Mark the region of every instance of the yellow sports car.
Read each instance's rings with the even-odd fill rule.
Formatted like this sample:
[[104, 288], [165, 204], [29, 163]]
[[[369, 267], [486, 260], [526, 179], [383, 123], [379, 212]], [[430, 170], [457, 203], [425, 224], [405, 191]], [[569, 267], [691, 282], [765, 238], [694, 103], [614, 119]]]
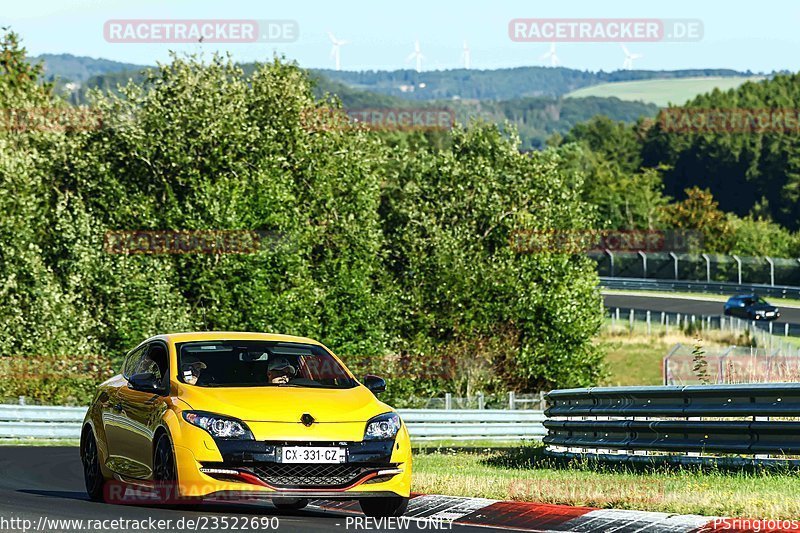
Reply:
[[109, 500], [109, 487], [174, 487], [174, 496], [181, 499], [268, 498], [280, 509], [301, 509], [310, 498], [357, 499], [366, 516], [400, 516], [406, 509], [410, 491], [412, 458], [408, 431], [396, 412], [374, 396], [385, 389], [385, 380], [368, 374], [360, 383], [336, 356], [320, 343], [308, 338], [259, 333], [207, 332], [160, 335], [146, 340], [126, 355], [121, 374], [101, 384], [84, 420], [80, 449], [87, 491], [92, 500]]

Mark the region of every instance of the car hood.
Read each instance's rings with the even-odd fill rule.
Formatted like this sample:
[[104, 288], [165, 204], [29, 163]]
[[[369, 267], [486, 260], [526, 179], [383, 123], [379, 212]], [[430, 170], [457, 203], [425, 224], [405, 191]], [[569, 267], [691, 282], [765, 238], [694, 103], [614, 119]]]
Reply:
[[779, 309], [775, 306], [768, 304], [754, 304], [756, 305], [751, 305], [749, 308], [752, 310], [777, 311]]
[[200, 410], [234, 417], [244, 421], [263, 422], [298, 422], [304, 413], [310, 413], [318, 423], [364, 422], [377, 415], [391, 411], [389, 407], [376, 399], [372, 392], [360, 385], [350, 389], [323, 389], [295, 387], [239, 387], [233, 388], [199, 387], [179, 385], [179, 397], [191, 406], [192, 410]]

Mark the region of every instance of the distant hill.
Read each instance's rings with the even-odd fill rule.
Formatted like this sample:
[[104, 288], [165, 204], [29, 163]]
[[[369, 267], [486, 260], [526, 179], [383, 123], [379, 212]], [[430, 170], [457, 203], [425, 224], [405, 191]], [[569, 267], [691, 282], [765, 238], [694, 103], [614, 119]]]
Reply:
[[99, 59], [83, 56], [76, 56], [69, 54], [44, 54], [31, 58], [32, 62], [43, 62], [45, 69], [45, 80], [52, 81], [59, 78], [65, 81], [84, 82], [93, 76], [122, 71], [136, 71], [146, 68], [141, 65], [126, 63], [105, 59]]
[[730, 77], [698, 77], [629, 81], [608, 83], [582, 88], [567, 94], [567, 98], [596, 97], [613, 97], [628, 101], [637, 101], [655, 104], [664, 108], [669, 104], [682, 104], [698, 95], [710, 92], [716, 89], [723, 91], [736, 88], [748, 81], [760, 81], [766, 78], [759, 76], [732, 76]]
[[484, 70], [469, 70], [463, 69], [417, 72], [413, 70], [375, 71], [356, 72], [328, 70], [313, 70], [318, 74], [357, 89], [415, 100], [467, 99], [490, 100], [506, 100], [515, 98], [545, 96], [558, 97], [585, 87], [614, 82], [660, 79], [711, 77], [718, 78], [751, 76], [751, 72], [742, 72], [726, 69], [703, 69], [668, 71], [623, 70], [610, 72], [592, 72], [559, 67], [520, 67], [508, 69]]
[[[339, 71], [323, 69], [311, 70], [317, 75], [355, 89], [411, 100], [448, 100], [457, 99], [480, 100], [507, 100], [519, 98], [548, 96], [559, 97], [583, 88], [608, 83], [681, 78], [737, 78], [754, 76], [749, 72], [740, 72], [728, 69], [699, 69], [668, 71], [622, 70], [610, 72], [594, 72], [558, 67], [533, 66], [490, 70], [459, 69], [417, 72], [413, 70], [375, 71]], [[124, 79], [147, 66], [66, 54], [43, 54], [33, 59], [44, 61], [48, 81], [57, 78], [64, 82], [87, 82], [94, 77], [105, 77], [94, 81], [96, 86], [103, 86], [118, 79]], [[624, 95], [610, 94], [586, 94], [593, 96], [616, 96], [624, 100]]]
[[316, 83], [315, 92], [318, 97], [326, 93], [336, 94], [345, 108], [381, 108], [432, 107], [453, 109], [457, 122], [464, 123], [478, 119], [493, 123], [511, 123], [518, 129], [524, 150], [539, 149], [544, 147], [547, 139], [554, 134], [565, 134], [576, 124], [586, 121], [597, 115], [604, 115], [616, 121], [632, 123], [643, 117], [654, 117], [658, 111], [658, 106], [639, 102], [629, 102], [616, 98], [601, 98], [595, 97], [568, 99], [547, 96], [516, 98], [502, 101], [460, 100], [439, 100], [417, 101], [355, 89], [337, 81], [328, 79], [318, 71], [313, 71], [312, 76]]
[[[447, 107], [454, 110], [457, 121], [464, 123], [477, 119], [498, 123], [511, 122], [519, 130], [523, 149], [534, 149], [543, 147], [547, 138], [556, 133], [565, 134], [576, 124], [601, 114], [618, 121], [634, 122], [641, 117], [654, 117], [659, 108], [652, 104], [626, 101], [622, 98], [593, 97], [564, 99], [562, 95], [580, 87], [627, 80], [652, 80], [656, 77], [675, 78], [659, 81], [664, 83], [714, 75], [714, 80], [741, 80], [744, 74], [731, 70], [638, 71], [592, 72], [563, 68], [521, 67], [513, 69], [485, 70], [453, 70], [416, 73], [410, 70], [378, 72], [352, 72], [325, 70], [310, 70], [310, 76], [315, 80], [317, 97], [327, 93], [335, 94], [346, 108], [375, 108], [420, 106]], [[86, 103], [88, 91], [96, 87], [109, 93], [130, 80], [141, 83], [146, 66], [63, 54], [55, 55], [49, 54], [34, 59], [44, 61], [48, 78], [57, 80], [57, 88], [75, 104]], [[255, 68], [255, 64], [242, 64], [247, 75]], [[78, 82], [79, 86], [66, 86], [69, 81]]]

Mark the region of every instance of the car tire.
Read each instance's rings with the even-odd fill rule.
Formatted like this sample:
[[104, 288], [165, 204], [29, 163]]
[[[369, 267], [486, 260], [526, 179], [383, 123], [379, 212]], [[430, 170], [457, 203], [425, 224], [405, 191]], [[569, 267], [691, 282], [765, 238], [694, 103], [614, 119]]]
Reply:
[[272, 500], [273, 506], [279, 510], [286, 511], [294, 511], [299, 510], [305, 508], [308, 504], [310, 500], [303, 498], [276, 498]]
[[365, 498], [358, 500], [363, 513], [369, 517], [381, 518], [384, 517], [398, 517], [404, 514], [408, 506], [409, 498], [396, 496], [398, 497], [387, 497]]
[[100, 466], [99, 456], [97, 444], [92, 430], [88, 429], [81, 440], [81, 444], [80, 453], [83, 466], [85, 485], [88, 496], [92, 501], [101, 502], [105, 501], [104, 494], [105, 479], [102, 473]]
[[177, 478], [177, 470], [173, 451], [171, 441], [166, 433], [162, 433], [159, 437], [154, 448], [153, 463], [153, 481], [158, 485], [159, 497], [162, 503], [174, 503], [179, 498]]

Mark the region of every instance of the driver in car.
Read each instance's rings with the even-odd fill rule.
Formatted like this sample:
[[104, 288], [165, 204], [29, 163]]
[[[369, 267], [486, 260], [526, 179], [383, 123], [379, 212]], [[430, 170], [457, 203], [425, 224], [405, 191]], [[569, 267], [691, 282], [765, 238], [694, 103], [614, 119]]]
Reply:
[[199, 377], [203, 370], [207, 368], [206, 364], [200, 361], [196, 361], [184, 366], [184, 380], [187, 384], [194, 385], [197, 383]]
[[270, 361], [268, 365], [268, 380], [270, 384], [287, 384], [291, 378], [295, 377], [296, 371], [294, 366], [290, 364], [286, 358], [280, 357]]

